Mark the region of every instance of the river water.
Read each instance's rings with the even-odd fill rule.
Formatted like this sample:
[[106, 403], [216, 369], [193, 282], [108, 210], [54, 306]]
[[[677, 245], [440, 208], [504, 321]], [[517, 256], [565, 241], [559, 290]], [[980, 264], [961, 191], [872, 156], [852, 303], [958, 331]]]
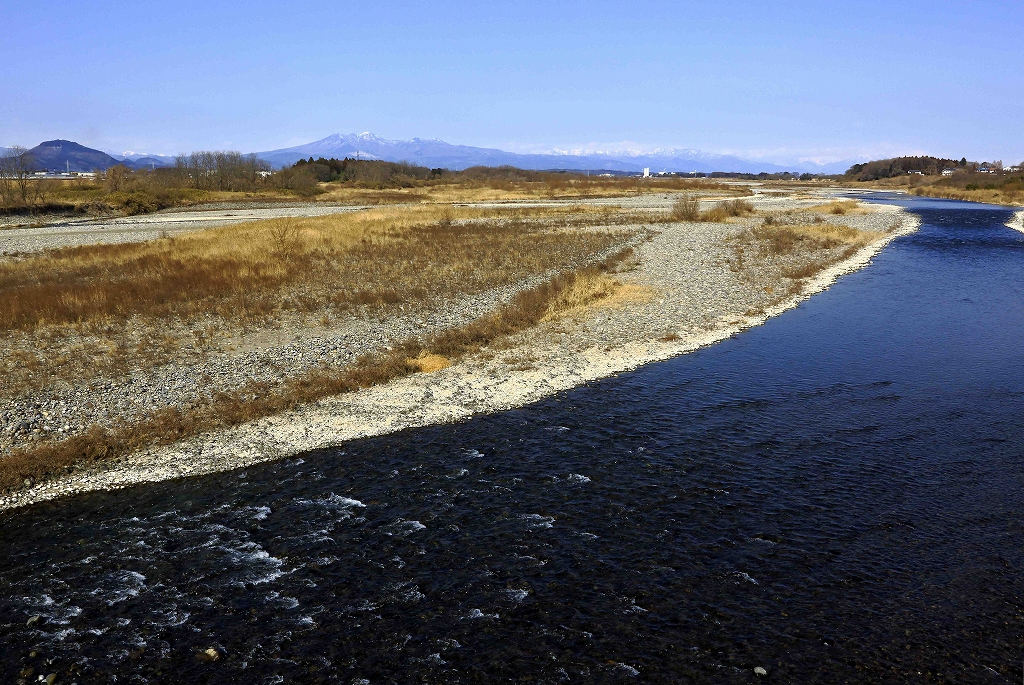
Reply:
[[[949, 201], [902, 199], [924, 221], [919, 233], [896, 240], [873, 263], [788, 313], [721, 344], [564, 393], [526, 408], [362, 441], [241, 471], [82, 496], [0, 515], [0, 683], [57, 672], [60, 682], [365, 683], [529, 682], [742, 683], [758, 681], [808, 683], [896, 682], [1019, 683], [1024, 641], [1024, 235], [1004, 227], [1008, 210]], [[220, 657], [211, 663], [196, 656], [209, 648]]]

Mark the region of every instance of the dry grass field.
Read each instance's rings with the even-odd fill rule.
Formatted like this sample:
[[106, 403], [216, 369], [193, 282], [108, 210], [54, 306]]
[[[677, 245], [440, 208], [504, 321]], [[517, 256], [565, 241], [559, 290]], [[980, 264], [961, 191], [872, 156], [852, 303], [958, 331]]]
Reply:
[[[110, 424], [94, 424], [63, 439], [50, 438], [15, 448], [0, 458], [0, 488], [54, 475], [61, 469], [278, 412], [331, 395], [387, 381], [410, 373], [436, 371], [464, 355], [557, 314], [563, 308], [601, 299], [615, 287], [604, 274], [629, 257], [628, 249], [600, 259], [635, 234], [637, 223], [665, 221], [668, 217], [605, 205], [464, 207], [431, 203], [375, 208], [311, 218], [276, 219], [214, 228], [148, 242], [79, 246], [0, 261], [0, 403], [71, 392], [89, 382], [145, 377], [151, 368], [196, 364], [223, 351], [225, 340], [258, 339], [264, 332], [301, 330], [313, 325], [327, 330], [353, 319], [386, 322], [390, 316], [431, 309], [465, 296], [513, 286], [520, 288], [511, 301], [481, 318], [426, 336], [415, 336], [383, 349], [371, 349], [350, 364], [310, 369], [269, 383], [258, 381], [210, 394], [205, 401], [138, 412]], [[539, 278], [541, 284], [523, 289], [522, 282]]]
[[306, 219], [278, 219], [223, 227], [142, 243], [84, 246], [53, 251], [22, 260], [0, 262], [0, 342], [6, 352], [0, 360], [0, 373], [5, 379], [0, 398], [70, 379], [82, 380], [98, 374], [124, 373], [171, 362], [182, 348], [208, 348], [222, 335], [241, 335], [296, 320], [333, 321], [354, 314], [380, 316], [400, 307], [416, 307], [513, 283], [528, 277], [566, 269], [624, 240], [626, 234], [612, 226], [658, 217], [639, 217], [612, 207], [469, 208], [430, 205], [382, 208]]
[[732, 242], [735, 257], [733, 262], [735, 270], [743, 271], [755, 263], [772, 265], [779, 276], [791, 280], [788, 291], [778, 294], [778, 299], [801, 292], [803, 287], [802, 279], [810, 278], [829, 266], [849, 257], [858, 250], [881, 237], [881, 233], [871, 230], [861, 230], [844, 224], [827, 221], [824, 215], [862, 214], [866, 212], [856, 201], [834, 201], [826, 204], [810, 206], [764, 217], [760, 222], [742, 231]]
[[485, 316], [426, 338], [412, 337], [384, 351], [374, 351], [360, 357], [354, 364], [340, 368], [321, 368], [287, 380], [272, 389], [266, 383], [253, 383], [241, 388], [215, 394], [212, 401], [196, 407], [172, 407], [162, 409], [140, 419], [125, 420], [109, 427], [94, 425], [87, 432], [65, 439], [17, 449], [0, 459], [0, 488], [14, 487], [26, 479], [32, 482], [148, 446], [165, 444], [205, 431], [226, 427], [298, 407], [329, 396], [381, 384], [413, 373], [437, 371], [462, 357], [561, 313], [609, 297], [619, 285], [607, 275], [630, 257], [633, 250], [626, 248], [586, 268], [563, 271], [537, 286], [519, 291], [511, 301]]

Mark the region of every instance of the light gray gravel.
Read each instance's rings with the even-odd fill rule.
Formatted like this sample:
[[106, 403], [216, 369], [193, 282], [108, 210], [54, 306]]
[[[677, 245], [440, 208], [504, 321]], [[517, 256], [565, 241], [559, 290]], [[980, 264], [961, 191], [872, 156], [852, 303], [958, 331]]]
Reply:
[[[178, 208], [135, 216], [96, 218], [77, 218], [41, 217], [48, 225], [36, 227], [5, 228], [0, 224], [0, 257], [32, 253], [48, 249], [89, 244], [139, 242], [201, 229], [264, 219], [288, 217], [311, 217], [365, 209], [367, 207], [310, 203], [269, 204], [263, 203], [231, 203]], [[26, 217], [6, 217], [7, 221], [26, 221]]]

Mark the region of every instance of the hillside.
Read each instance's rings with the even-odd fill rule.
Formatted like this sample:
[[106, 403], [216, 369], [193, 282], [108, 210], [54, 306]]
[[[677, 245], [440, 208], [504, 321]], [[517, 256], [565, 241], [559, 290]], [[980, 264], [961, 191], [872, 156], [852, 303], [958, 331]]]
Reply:
[[52, 140], [41, 143], [29, 151], [37, 170], [43, 170], [61, 172], [69, 170], [75, 172], [88, 172], [96, 170], [105, 170], [120, 163], [119, 161], [104, 152], [86, 147], [72, 141], [64, 140]]
[[861, 164], [855, 164], [846, 171], [845, 175], [848, 179], [858, 181], [872, 181], [906, 175], [912, 171], [918, 171], [925, 175], [939, 175], [945, 168], [959, 169], [967, 166], [967, 160], [963, 159], [959, 161], [928, 156], [911, 156], [869, 161]]

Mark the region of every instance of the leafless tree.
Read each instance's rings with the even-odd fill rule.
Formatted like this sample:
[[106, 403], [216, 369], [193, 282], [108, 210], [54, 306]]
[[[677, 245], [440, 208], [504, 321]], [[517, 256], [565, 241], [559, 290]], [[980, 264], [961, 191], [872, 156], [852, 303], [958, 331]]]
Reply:
[[3, 196], [4, 203], [9, 205], [20, 204], [24, 206], [28, 205], [32, 181], [31, 177], [34, 165], [34, 160], [27, 149], [17, 145], [10, 148], [0, 156], [0, 192]]
[[176, 171], [182, 184], [186, 184], [196, 189], [235, 191], [254, 191], [262, 180], [261, 172], [270, 170], [270, 165], [251, 154], [247, 155], [232, 151], [200, 151], [185, 155], [179, 155], [176, 159]]
[[107, 169], [104, 173], [104, 183], [105, 187], [108, 192], [115, 192], [127, 190], [131, 172], [124, 164], [119, 164]]

